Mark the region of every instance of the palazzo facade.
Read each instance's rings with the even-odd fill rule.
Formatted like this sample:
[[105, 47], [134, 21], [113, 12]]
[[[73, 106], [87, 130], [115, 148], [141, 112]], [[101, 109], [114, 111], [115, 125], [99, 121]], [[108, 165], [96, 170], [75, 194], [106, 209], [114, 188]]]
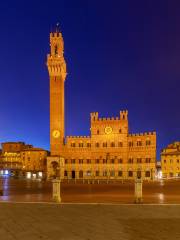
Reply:
[[161, 154], [161, 162], [162, 174], [163, 178], [179, 178], [180, 176], [180, 142], [175, 142], [170, 144], [166, 147], [167, 148], [162, 149]]
[[66, 179], [133, 179], [138, 176], [144, 179], [153, 179], [155, 175], [156, 161], [156, 132], [149, 132], [133, 134], [129, 133], [128, 126], [128, 111], [126, 110], [120, 111], [119, 116], [108, 118], [100, 118], [98, 112], [90, 113], [90, 136], [65, 136], [64, 127], [64, 88], [66, 76], [66, 63], [64, 57], [64, 44], [62, 34], [58, 30], [50, 34], [50, 41], [51, 51], [47, 58], [47, 64], [50, 81], [50, 151], [51, 155], [47, 159], [47, 174], [48, 178], [59, 176]]
[[37, 178], [41, 178], [46, 176], [46, 170], [47, 172], [46, 165], [46, 160], [48, 153], [49, 152], [44, 149], [35, 147], [34, 146], [29, 144], [25, 144], [24, 142], [3, 142], [5, 143], [1, 143], [2, 149], [2, 150], [0, 154], [0, 176], [3, 175], [7, 175], [19, 177]]

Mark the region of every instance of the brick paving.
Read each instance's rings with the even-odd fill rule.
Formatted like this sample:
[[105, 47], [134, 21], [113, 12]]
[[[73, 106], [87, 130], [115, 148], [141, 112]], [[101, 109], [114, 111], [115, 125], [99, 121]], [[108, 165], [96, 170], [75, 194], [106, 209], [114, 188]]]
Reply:
[[36, 240], [40, 239], [49, 240], [119, 240], [167, 240], [169, 239], [174, 240], [180, 240], [180, 230], [179, 226], [180, 222], [180, 205], [122, 205], [80, 204], [62, 204], [18, 203], [0, 203], [0, 240]]

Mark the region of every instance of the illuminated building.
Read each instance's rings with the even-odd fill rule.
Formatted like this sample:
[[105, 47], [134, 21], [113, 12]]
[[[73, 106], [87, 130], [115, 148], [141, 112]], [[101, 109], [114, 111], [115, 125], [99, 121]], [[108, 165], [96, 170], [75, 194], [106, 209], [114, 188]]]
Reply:
[[0, 157], [0, 175], [6, 175], [7, 172], [16, 176], [26, 176], [27, 172], [28, 172], [33, 175], [34, 174], [38, 176], [36, 177], [40, 177], [39, 172], [43, 173], [43, 176], [46, 172], [46, 159], [48, 152], [45, 150], [40, 148], [36, 148], [31, 145], [26, 144], [23, 142], [6, 142], [1, 144], [2, 146], [2, 151]]
[[180, 142], [175, 142], [171, 144], [170, 144], [165, 148], [161, 151], [161, 161], [162, 175], [165, 179], [166, 178], [180, 177]]
[[2, 167], [2, 168], [6, 169], [17, 170], [22, 168], [21, 154], [20, 153], [24, 148], [29, 147], [31, 146], [27, 145], [27, 147], [24, 142], [4, 142], [6, 143], [1, 143], [2, 149], [1, 158], [0, 156]]
[[43, 149], [39, 148], [31, 147], [33, 148], [28, 149], [24, 149], [21, 153], [22, 167], [23, 171], [27, 172], [31, 172], [36, 173], [39, 171], [45, 172], [46, 170], [46, 165], [47, 151]]
[[90, 119], [91, 117], [90, 136], [69, 136], [65, 137], [64, 128], [64, 84], [66, 76], [66, 63], [63, 55], [64, 51], [64, 44], [62, 35], [58, 30], [55, 32], [50, 34], [50, 41], [51, 51], [47, 58], [47, 64], [50, 81], [50, 149], [51, 155], [48, 159], [47, 164], [48, 176], [49, 178], [60, 174], [62, 178], [89, 179], [133, 179], [137, 177], [137, 175], [145, 179], [153, 179], [155, 175], [156, 159], [156, 132], [150, 132], [134, 134], [130, 134], [128, 128], [128, 111], [120, 111], [119, 117], [105, 118], [99, 118], [98, 112], [92, 113], [91, 112]]

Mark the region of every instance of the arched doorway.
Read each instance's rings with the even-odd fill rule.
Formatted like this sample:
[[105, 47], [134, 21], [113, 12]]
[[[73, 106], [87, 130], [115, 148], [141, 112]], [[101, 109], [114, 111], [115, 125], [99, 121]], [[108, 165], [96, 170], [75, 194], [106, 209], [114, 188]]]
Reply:
[[58, 162], [54, 161], [52, 161], [51, 164], [53, 170], [53, 174], [54, 178], [60, 177], [59, 176], [59, 166]]
[[133, 172], [134, 171], [130, 170], [128, 172], [128, 177], [131, 177], [129, 178], [133, 177]]
[[72, 179], [75, 179], [75, 172], [76, 171], [72, 170]]
[[83, 171], [81, 169], [79, 172], [79, 178], [83, 178]]
[[141, 179], [142, 173], [141, 175], [141, 170], [138, 170], [137, 173], [137, 178], [140, 179]]
[[68, 173], [66, 169], [64, 172], [64, 177], [68, 177]]
[[148, 178], [150, 178], [151, 174], [150, 175], [150, 171], [147, 170], [145, 173], [145, 177]]

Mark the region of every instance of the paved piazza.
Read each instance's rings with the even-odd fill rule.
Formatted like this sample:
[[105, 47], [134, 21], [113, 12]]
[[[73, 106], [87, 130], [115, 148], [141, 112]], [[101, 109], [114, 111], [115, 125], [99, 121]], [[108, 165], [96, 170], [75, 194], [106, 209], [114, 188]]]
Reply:
[[24, 181], [5, 178], [3, 181], [4, 191], [4, 196], [0, 196], [0, 239], [5, 240], [36, 240], [40, 239], [49, 240], [114, 240], [157, 240], [161, 239], [166, 240], [172, 239], [173, 240], [180, 240], [180, 230], [179, 226], [180, 220], [180, 204], [158, 204], [161, 203], [180, 203], [180, 180], [153, 182], [144, 182], [143, 189], [143, 194], [144, 204], [131, 204], [134, 200], [134, 184], [129, 182], [116, 182], [108, 184], [104, 183], [99, 184], [63, 183], [61, 190], [63, 204], [52, 203], [51, 192], [52, 182], [30, 181]]
[[30, 204], [24, 203], [0, 203], [0, 239], [5, 240], [15, 240], [19, 239], [28, 240], [36, 240], [40, 239], [49, 240], [107, 240], [152, 240], [180, 240], [180, 230], [179, 226], [180, 220], [180, 206], [176, 205], [116, 205], [86, 204], [42, 204], [34, 203]]
[[[104, 183], [98, 184], [88, 184], [69, 182], [71, 183], [61, 183], [61, 192], [62, 202], [67, 203], [86, 203], [90, 202], [95, 203], [134, 203], [134, 182], [112, 182], [109, 184]], [[34, 181], [27, 181], [4, 178], [3, 180], [4, 192], [4, 196], [0, 196], [0, 201], [27, 202], [52, 202], [52, 182]], [[143, 201], [148, 204], [151, 203], [180, 203], [180, 180], [165, 180], [167, 181], [144, 182], [143, 185]]]

